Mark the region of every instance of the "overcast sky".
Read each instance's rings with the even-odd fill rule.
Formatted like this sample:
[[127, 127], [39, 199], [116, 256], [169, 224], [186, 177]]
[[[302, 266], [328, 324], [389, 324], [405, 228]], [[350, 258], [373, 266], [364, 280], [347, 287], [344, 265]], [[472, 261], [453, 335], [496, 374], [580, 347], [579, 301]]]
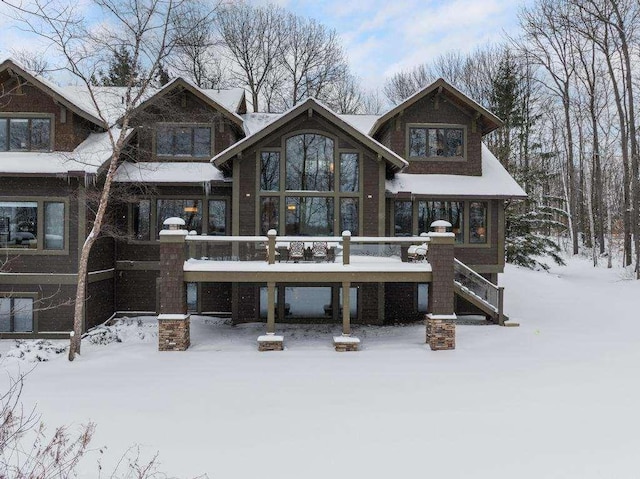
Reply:
[[[335, 29], [340, 33], [354, 72], [370, 88], [380, 87], [386, 78], [396, 72], [428, 61], [447, 51], [458, 50], [466, 52], [486, 43], [500, 41], [504, 32], [517, 33], [517, 14], [522, 5], [531, 0], [316, 0], [275, 0], [278, 4], [298, 14], [315, 18]], [[23, 35], [3, 13], [6, 8], [0, 2], [0, 58], [6, 57], [12, 48], [28, 48], [35, 45], [33, 41], [26, 41]], [[83, 3], [87, 0], [80, 0], [75, 3]]]

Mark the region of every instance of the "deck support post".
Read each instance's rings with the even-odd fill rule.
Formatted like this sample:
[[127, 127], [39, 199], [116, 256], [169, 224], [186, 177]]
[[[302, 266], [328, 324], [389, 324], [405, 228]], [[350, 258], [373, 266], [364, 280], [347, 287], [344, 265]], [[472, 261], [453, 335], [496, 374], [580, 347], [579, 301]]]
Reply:
[[432, 350], [455, 349], [455, 322], [456, 316], [454, 310], [454, 254], [455, 234], [446, 232], [447, 229], [429, 233], [429, 243], [427, 253], [427, 257], [432, 269], [432, 279], [428, 299], [428, 308], [429, 314], [426, 315], [426, 341]]
[[160, 231], [160, 277], [159, 281], [160, 307], [158, 318], [158, 351], [185, 351], [190, 345], [190, 316], [187, 312], [186, 295], [186, 289], [184, 280], [185, 244], [188, 231], [178, 228], [184, 225], [184, 221], [179, 218], [169, 218], [164, 222], [172, 229]]
[[342, 232], [342, 236], [343, 242], [342, 246], [343, 248], [342, 255], [343, 253], [343, 265], [350, 265], [350, 248], [351, 232], [347, 230]]
[[276, 282], [267, 282], [267, 334], [258, 337], [258, 351], [283, 351], [283, 336], [275, 335], [275, 312], [276, 290]]
[[339, 352], [354, 351], [358, 351], [360, 342], [359, 338], [351, 336], [350, 311], [350, 295], [351, 281], [344, 281], [342, 284], [342, 303], [341, 307], [342, 313], [342, 336], [333, 337], [335, 350]]

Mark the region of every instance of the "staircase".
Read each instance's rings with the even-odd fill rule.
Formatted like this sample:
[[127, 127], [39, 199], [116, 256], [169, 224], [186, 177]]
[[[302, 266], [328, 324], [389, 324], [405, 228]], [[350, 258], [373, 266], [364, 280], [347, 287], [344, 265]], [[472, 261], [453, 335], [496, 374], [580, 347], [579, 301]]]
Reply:
[[510, 319], [503, 313], [503, 296], [504, 288], [495, 285], [458, 260], [454, 258], [454, 289], [456, 294], [478, 308], [482, 311], [495, 322], [503, 326]]

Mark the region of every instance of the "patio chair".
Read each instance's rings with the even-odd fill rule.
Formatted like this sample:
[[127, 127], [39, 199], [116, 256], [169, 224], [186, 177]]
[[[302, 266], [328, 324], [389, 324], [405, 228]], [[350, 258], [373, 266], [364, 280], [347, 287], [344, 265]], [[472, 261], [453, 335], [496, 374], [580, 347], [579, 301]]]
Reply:
[[326, 241], [319, 241], [313, 242], [312, 249], [312, 253], [314, 261], [323, 261], [327, 260], [328, 250], [328, 246]]
[[407, 258], [409, 262], [414, 262], [422, 261], [426, 259], [427, 249], [427, 245], [428, 244], [424, 243], [420, 245], [411, 245], [408, 249], [407, 254]]
[[304, 259], [304, 242], [300, 241], [294, 241], [290, 243], [289, 252], [289, 259], [292, 259], [296, 264], [300, 259]]

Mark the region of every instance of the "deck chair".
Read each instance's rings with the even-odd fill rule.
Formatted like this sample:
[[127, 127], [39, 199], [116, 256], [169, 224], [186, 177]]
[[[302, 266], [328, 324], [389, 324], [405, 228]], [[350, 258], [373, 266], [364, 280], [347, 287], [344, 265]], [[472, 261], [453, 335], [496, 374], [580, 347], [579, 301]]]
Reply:
[[419, 245], [411, 245], [408, 249], [407, 253], [407, 257], [409, 262], [416, 262], [425, 260], [427, 252], [427, 247], [426, 243]]
[[327, 260], [328, 248], [327, 242], [323, 241], [313, 242], [312, 251], [312, 256], [315, 261], [323, 261]]
[[304, 259], [304, 243], [300, 241], [294, 241], [290, 243], [289, 252], [289, 259], [291, 259], [297, 263], [300, 259]]

